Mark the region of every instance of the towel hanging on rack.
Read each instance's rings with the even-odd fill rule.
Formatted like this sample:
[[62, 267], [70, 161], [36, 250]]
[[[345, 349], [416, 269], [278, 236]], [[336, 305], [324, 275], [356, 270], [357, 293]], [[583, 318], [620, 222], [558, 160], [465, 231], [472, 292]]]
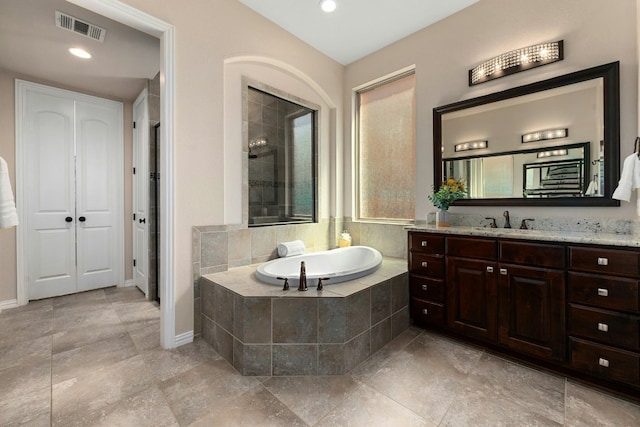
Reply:
[[[625, 158], [623, 165], [623, 168], [619, 183], [612, 196], [613, 199], [624, 201], [630, 201], [632, 190], [640, 190], [640, 137], [637, 137], [634, 143], [634, 153]], [[640, 193], [637, 196], [637, 213], [640, 217]]]
[[7, 162], [0, 156], [0, 228], [10, 228], [18, 225], [18, 218], [16, 210], [14, 198], [11, 185], [9, 178], [9, 174]]

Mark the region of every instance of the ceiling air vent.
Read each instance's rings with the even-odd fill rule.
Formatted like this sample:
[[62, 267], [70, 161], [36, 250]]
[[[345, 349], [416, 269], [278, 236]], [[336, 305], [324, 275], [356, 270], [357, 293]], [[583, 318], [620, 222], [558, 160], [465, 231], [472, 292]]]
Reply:
[[106, 35], [106, 30], [93, 24], [81, 20], [65, 13], [59, 11], [55, 11], [55, 19], [57, 27], [73, 32], [98, 41], [103, 42]]

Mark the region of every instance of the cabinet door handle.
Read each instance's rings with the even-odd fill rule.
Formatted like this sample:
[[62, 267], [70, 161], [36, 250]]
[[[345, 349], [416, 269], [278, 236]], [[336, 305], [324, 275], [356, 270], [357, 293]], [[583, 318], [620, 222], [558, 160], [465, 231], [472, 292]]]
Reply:
[[597, 264], [603, 266], [608, 266], [608, 258], [600, 257], [597, 260]]
[[427, 268], [428, 266], [428, 262], [424, 261], [422, 263], [421, 261], [421, 265], [423, 268]]
[[597, 289], [598, 296], [604, 297], [608, 297], [608, 289], [600, 288]]
[[422, 312], [425, 316], [426, 315], [428, 314], [428, 308], [427, 310], [426, 308], [422, 310]]
[[501, 268], [500, 270], [500, 274], [503, 275], [507, 275], [507, 269]]
[[489, 266], [488, 267], [487, 265], [486, 270], [489, 273], [493, 273], [494, 269], [493, 267]]
[[598, 330], [604, 332], [608, 332], [608, 324], [602, 323], [598, 323]]
[[422, 247], [426, 247], [428, 246], [428, 242], [426, 241], [421, 241], [421, 245]]
[[599, 358], [599, 362], [598, 360], [599, 365], [608, 368], [609, 366], [609, 360], [603, 358]]
[[428, 286], [426, 284], [422, 284], [424, 285], [421, 285], [421, 289], [424, 291], [427, 291], [428, 290]]

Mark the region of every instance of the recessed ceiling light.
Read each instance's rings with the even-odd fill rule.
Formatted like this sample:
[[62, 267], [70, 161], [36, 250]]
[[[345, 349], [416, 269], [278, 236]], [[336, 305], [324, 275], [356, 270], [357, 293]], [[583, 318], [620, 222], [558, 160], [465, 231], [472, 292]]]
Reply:
[[91, 58], [92, 57], [90, 53], [83, 49], [79, 48], [70, 48], [69, 51], [72, 54], [80, 58], [87, 59]]
[[323, 11], [328, 13], [332, 12], [336, 9], [337, 5], [335, 0], [322, 0], [320, 3], [320, 7], [321, 7]]

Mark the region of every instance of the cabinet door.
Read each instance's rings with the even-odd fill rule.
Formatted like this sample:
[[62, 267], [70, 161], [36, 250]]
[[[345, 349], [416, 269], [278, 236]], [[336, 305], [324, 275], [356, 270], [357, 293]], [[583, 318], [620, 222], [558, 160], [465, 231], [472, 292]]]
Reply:
[[449, 327], [467, 336], [492, 341], [496, 341], [496, 331], [497, 305], [495, 263], [484, 261], [449, 257], [446, 262], [447, 268], [447, 323]]
[[505, 264], [499, 264], [498, 295], [499, 318], [498, 323], [498, 341], [514, 350], [545, 359], [564, 360], [565, 298], [565, 290], [564, 275], [562, 271]]

